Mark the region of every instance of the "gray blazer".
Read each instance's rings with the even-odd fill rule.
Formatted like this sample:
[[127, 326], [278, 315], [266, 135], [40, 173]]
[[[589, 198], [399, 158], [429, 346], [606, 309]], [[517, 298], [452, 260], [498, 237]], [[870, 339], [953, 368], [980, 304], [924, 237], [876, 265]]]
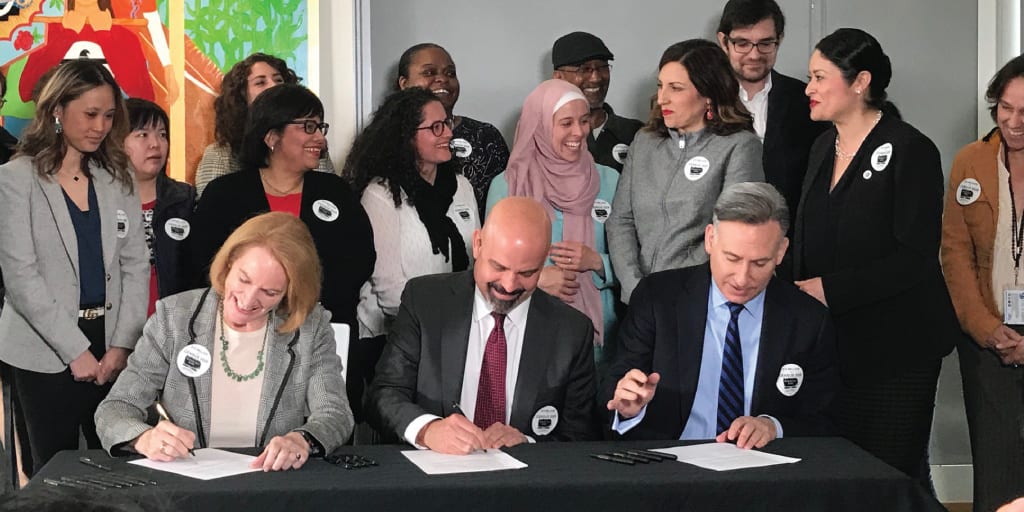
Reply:
[[[57, 181], [39, 176], [30, 157], [21, 156], [0, 167], [0, 262], [6, 285], [5, 296], [7, 304], [0, 316], [0, 360], [18, 368], [43, 373], [59, 373], [89, 348], [90, 343], [77, 326], [80, 294], [77, 238], [61, 187]], [[90, 167], [99, 208], [106, 286], [105, 336], [107, 347], [134, 348], [145, 321], [148, 301], [149, 263], [141, 222], [142, 217], [140, 202], [134, 192], [129, 194], [103, 168]]]
[[[156, 311], [146, 325], [141, 339], [127, 366], [95, 413], [97, 432], [104, 448], [113, 455], [124, 454], [122, 445], [133, 440], [151, 427], [146, 423], [147, 409], [162, 391], [161, 401], [176, 425], [199, 433], [189, 378], [179, 372], [177, 360], [179, 352], [190, 343], [202, 344], [212, 355], [219, 298], [211, 289], [197, 289], [171, 296], [157, 302]], [[257, 435], [253, 442], [253, 447], [262, 447], [273, 437], [298, 429], [308, 431], [329, 453], [346, 441], [353, 429], [353, 417], [348, 402], [329, 313], [318, 304], [296, 333], [280, 334], [277, 329], [284, 319], [275, 316], [270, 326], [264, 380], [257, 420]], [[211, 370], [194, 379], [200, 411], [204, 439], [209, 439], [211, 408]]]

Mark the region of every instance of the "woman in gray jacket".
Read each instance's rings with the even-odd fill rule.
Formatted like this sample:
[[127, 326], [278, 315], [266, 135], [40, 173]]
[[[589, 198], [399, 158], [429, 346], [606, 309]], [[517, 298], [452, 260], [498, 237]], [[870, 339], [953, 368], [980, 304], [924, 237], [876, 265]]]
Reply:
[[[328, 312], [317, 303], [320, 296], [321, 266], [312, 238], [304, 222], [286, 212], [272, 212], [252, 218], [233, 232], [218, 252], [209, 270], [212, 288], [189, 291], [160, 300], [123, 374], [96, 412], [97, 431], [104, 447], [113, 455], [136, 452], [154, 460], [167, 461], [189, 456], [196, 447], [256, 447], [264, 450], [252, 465], [267, 470], [299, 469], [310, 457], [328, 453], [342, 444], [352, 432], [353, 422]], [[146, 423], [146, 411], [159, 397], [162, 419], [155, 427]]]
[[636, 134], [625, 163], [606, 226], [611, 259], [621, 285], [623, 302], [627, 302], [640, 279], [653, 272], [705, 263], [708, 259], [703, 247], [704, 227], [711, 222], [713, 205], [721, 190], [733, 183], [764, 180], [761, 159], [761, 143], [752, 128], [752, 118], [739, 99], [739, 85], [725, 56], [715, 44], [707, 40], [695, 39], [673, 44], [663, 53], [659, 66], [657, 100], [647, 126]]
[[0, 266], [5, 277], [7, 305], [0, 316], [0, 360], [12, 367], [15, 404], [27, 424], [32, 463], [25, 465], [27, 475], [42, 467], [56, 451], [78, 448], [81, 434], [91, 449], [99, 446], [93, 422], [94, 410], [124, 366], [144, 324], [148, 273], [140, 209], [123, 143], [128, 128], [122, 92], [104, 65], [77, 59], [60, 65], [41, 91], [34, 119], [23, 132], [16, 156], [0, 169]]

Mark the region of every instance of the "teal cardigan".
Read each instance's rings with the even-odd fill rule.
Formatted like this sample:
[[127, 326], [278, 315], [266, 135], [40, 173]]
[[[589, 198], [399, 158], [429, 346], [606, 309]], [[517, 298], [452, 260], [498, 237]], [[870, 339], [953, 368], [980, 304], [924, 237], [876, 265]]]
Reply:
[[[616, 329], [617, 331], [616, 303], [618, 295], [618, 283], [614, 273], [608, 251], [606, 235], [603, 221], [594, 220], [595, 247], [603, 262], [605, 273], [604, 279], [594, 271], [590, 273], [594, 282], [600, 293], [604, 318], [604, 347], [595, 347], [595, 361], [598, 366], [599, 375], [604, 366], [608, 364], [614, 352]], [[606, 215], [601, 218], [605, 221], [609, 216], [620, 174], [608, 166], [594, 164], [600, 178], [600, 187], [596, 200], [605, 202]], [[508, 183], [503, 172], [493, 179], [488, 192], [486, 204], [486, 214], [489, 214], [495, 203], [508, 196]], [[555, 209], [555, 217], [552, 223], [552, 243], [561, 241], [563, 234], [563, 213]], [[549, 264], [555, 264], [549, 260]]]

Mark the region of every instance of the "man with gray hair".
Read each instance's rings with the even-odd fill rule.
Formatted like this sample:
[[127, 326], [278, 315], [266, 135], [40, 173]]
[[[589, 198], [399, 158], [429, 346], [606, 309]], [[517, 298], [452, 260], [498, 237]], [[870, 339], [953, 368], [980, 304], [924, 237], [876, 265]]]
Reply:
[[773, 276], [786, 251], [789, 212], [784, 198], [773, 186], [763, 183], [739, 183], [724, 189], [714, 206], [713, 222], [705, 228], [705, 249], [711, 259], [708, 264], [653, 273], [639, 282], [619, 333], [619, 347], [604, 390], [613, 430], [624, 437], [636, 439], [714, 439], [720, 442], [735, 442], [740, 448], [760, 448], [784, 434], [791, 436], [829, 435], [833, 428], [826, 412], [838, 387], [835, 334], [827, 309], [791, 284]]

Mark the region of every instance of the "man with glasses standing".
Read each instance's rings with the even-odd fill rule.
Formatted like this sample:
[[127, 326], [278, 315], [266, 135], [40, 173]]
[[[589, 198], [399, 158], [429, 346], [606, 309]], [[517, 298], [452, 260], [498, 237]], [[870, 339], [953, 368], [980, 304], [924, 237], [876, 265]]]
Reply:
[[613, 55], [600, 38], [589, 33], [576, 31], [563, 36], [556, 40], [552, 48], [553, 78], [564, 80], [580, 88], [588, 101], [591, 111], [591, 132], [587, 138], [587, 146], [596, 163], [611, 167], [621, 173], [628, 149], [636, 133], [644, 124], [640, 121], [618, 116], [605, 101], [610, 81], [611, 65], [608, 61], [613, 60]]
[[719, 23], [717, 37], [720, 46], [725, 51], [740, 84], [740, 99], [753, 116], [755, 132], [763, 141], [762, 159], [766, 181], [776, 187], [783, 195], [791, 212], [795, 213], [798, 205], [810, 147], [816, 138], [829, 125], [809, 120], [809, 103], [804, 93], [806, 83], [773, 70], [784, 33], [785, 18], [776, 0], [729, 0], [725, 6]]

